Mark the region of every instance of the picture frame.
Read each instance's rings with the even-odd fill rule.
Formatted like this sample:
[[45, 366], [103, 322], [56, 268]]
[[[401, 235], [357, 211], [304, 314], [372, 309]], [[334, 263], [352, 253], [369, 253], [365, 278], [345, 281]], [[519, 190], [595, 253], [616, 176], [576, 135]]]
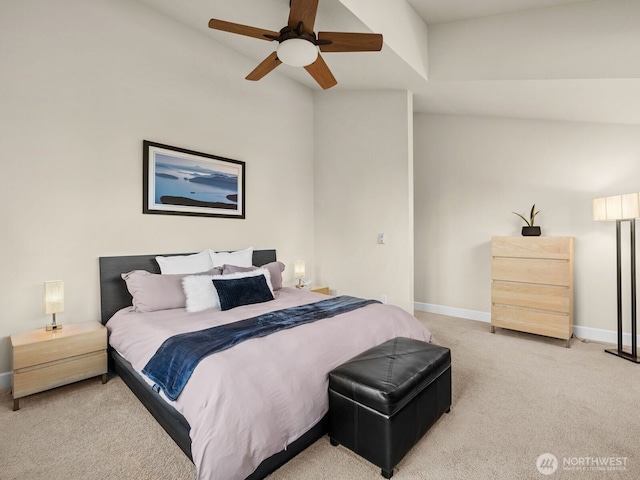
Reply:
[[143, 214], [202, 216], [245, 219], [245, 162], [145, 140], [143, 144]]

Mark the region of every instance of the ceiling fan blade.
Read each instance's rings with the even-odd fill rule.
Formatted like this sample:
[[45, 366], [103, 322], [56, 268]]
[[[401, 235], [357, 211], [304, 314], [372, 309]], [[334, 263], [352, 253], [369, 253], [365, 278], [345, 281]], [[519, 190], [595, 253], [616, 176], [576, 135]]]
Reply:
[[246, 78], [248, 80], [255, 81], [259, 80], [269, 73], [277, 67], [282, 63], [277, 57], [277, 52], [274, 52], [257, 66]]
[[319, 0], [291, 0], [290, 5], [290, 11], [288, 23], [288, 26], [292, 28], [296, 29], [301, 21], [303, 25], [303, 32], [306, 33], [311, 34], [313, 31]]
[[272, 31], [249, 26], [215, 19], [211, 19], [208, 24], [209, 28], [256, 38], [269, 41], [273, 41], [273, 39], [266, 36], [269, 36], [277, 38], [279, 36], [279, 32]]
[[370, 51], [381, 51], [383, 43], [383, 36], [380, 34], [356, 33], [334, 32], [319, 32], [317, 36], [318, 41], [331, 41], [331, 43], [326, 45], [319, 45], [319, 49], [323, 52], [347, 52]]
[[314, 63], [304, 67], [323, 89], [328, 89], [336, 85], [337, 81], [327, 65], [319, 53], [317, 59]]

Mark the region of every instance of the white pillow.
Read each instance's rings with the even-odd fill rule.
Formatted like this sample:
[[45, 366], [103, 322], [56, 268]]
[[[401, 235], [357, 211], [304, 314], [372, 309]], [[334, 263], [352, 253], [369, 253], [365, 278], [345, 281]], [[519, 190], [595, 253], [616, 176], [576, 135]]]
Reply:
[[205, 250], [199, 253], [191, 255], [172, 256], [168, 257], [160, 256], [155, 257], [160, 268], [161, 274], [190, 274], [204, 272], [212, 269], [213, 267], [209, 250]]
[[187, 276], [182, 279], [182, 284], [186, 299], [186, 310], [189, 312], [196, 312], [208, 309], [221, 309], [218, 295], [213, 283], [213, 279], [230, 279], [243, 278], [264, 275], [268, 286], [273, 295], [273, 289], [269, 270], [265, 268], [261, 268], [256, 270], [248, 272], [240, 272], [224, 275], [193, 275]]
[[225, 264], [243, 267], [252, 267], [253, 247], [249, 247], [249, 248], [242, 250], [231, 252], [216, 252], [209, 250], [211, 258], [212, 264], [211, 268], [221, 266]]

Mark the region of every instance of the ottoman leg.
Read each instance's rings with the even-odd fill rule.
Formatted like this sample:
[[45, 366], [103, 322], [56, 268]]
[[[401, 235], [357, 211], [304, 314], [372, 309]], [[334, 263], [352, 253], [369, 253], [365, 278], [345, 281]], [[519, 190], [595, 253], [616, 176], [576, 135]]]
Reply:
[[339, 444], [338, 442], [331, 438], [330, 439], [330, 444], [333, 446], [338, 446]]
[[384, 469], [381, 469], [381, 473], [384, 478], [389, 479], [393, 476], [393, 469], [392, 469], [388, 471]]

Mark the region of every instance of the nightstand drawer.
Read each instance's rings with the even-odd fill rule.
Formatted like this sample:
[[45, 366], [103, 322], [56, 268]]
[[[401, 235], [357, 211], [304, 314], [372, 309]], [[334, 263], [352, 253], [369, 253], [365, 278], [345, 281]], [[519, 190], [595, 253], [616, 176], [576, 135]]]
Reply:
[[105, 328], [95, 322], [85, 324], [77, 324], [65, 325], [63, 329], [55, 332], [43, 330], [12, 336], [13, 350], [13, 369], [17, 370], [94, 352], [105, 351], [107, 342], [107, 332]]
[[12, 390], [14, 402], [14, 411], [19, 409], [20, 398], [81, 380], [101, 375], [104, 384], [108, 368], [107, 361], [107, 329], [99, 323], [94, 321], [66, 325], [62, 328], [54, 331], [42, 329], [11, 335], [11, 342], [13, 349], [13, 373]]
[[15, 399], [39, 392], [85, 379], [101, 375], [107, 373], [107, 354], [103, 344], [103, 350], [52, 362], [46, 365], [29, 367], [15, 370], [13, 377], [13, 395]]
[[330, 291], [329, 287], [323, 286], [311, 286], [310, 291], [312, 292], [319, 293], [327, 295], [330, 295]]

